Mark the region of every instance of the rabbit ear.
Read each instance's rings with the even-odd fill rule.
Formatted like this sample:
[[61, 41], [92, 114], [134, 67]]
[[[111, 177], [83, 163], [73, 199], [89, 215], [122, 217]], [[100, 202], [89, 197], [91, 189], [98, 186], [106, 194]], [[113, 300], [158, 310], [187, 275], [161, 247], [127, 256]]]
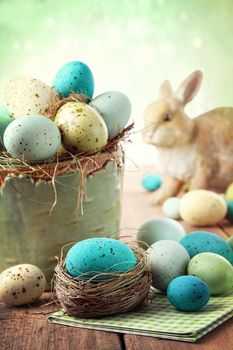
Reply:
[[169, 81], [167, 80], [165, 80], [161, 85], [159, 89], [159, 98], [162, 99], [166, 98], [171, 97], [173, 93], [171, 85]]
[[184, 104], [186, 104], [194, 98], [198, 91], [200, 87], [202, 80], [202, 72], [199, 70], [198, 70], [194, 72], [183, 81], [177, 90], [176, 95], [183, 103]]

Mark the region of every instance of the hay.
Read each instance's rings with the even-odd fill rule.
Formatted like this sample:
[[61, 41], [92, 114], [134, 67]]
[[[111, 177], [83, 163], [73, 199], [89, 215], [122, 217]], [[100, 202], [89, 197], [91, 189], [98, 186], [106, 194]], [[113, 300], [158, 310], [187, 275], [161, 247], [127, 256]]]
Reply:
[[[134, 268], [124, 273], [119, 274], [115, 274], [111, 273], [111, 278], [103, 282], [93, 283], [92, 279], [84, 281], [79, 278], [74, 278], [69, 275], [65, 268], [65, 260], [62, 256], [55, 267], [54, 282], [54, 288], [57, 298], [66, 314], [78, 317], [95, 317], [126, 312], [133, 309], [146, 301], [150, 299], [151, 273], [147, 260], [146, 252], [142, 249], [133, 247], [132, 249], [137, 259], [137, 263]], [[109, 275], [101, 272], [98, 277]]]

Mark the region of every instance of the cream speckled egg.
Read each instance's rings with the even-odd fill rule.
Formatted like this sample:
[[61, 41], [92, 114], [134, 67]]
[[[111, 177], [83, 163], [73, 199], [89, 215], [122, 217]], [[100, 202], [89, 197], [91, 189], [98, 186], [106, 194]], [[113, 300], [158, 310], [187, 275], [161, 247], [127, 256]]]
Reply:
[[0, 302], [4, 302], [6, 304], [11, 306], [16, 305], [20, 305], [32, 303], [36, 300], [41, 296], [45, 289], [46, 284], [46, 280], [44, 275], [42, 271], [37, 267], [33, 265], [29, 264], [19, 264], [11, 267], [3, 271], [0, 275]]
[[72, 153], [77, 154], [76, 153], [97, 151], [103, 147], [107, 144], [108, 137], [108, 133], [107, 128], [102, 118], [93, 108], [86, 104], [79, 102], [68, 102], [60, 108], [55, 117], [54, 121], [60, 129], [62, 136], [62, 142], [65, 148]]
[[198, 226], [209, 226], [214, 225], [221, 221], [226, 216], [227, 210], [227, 206], [223, 198], [219, 195], [213, 192], [205, 190], [194, 190], [185, 194], [182, 198], [180, 202], [180, 214], [182, 219], [191, 225]]
[[14, 118], [27, 115], [38, 114], [44, 114], [48, 107], [52, 105], [55, 101], [57, 97], [54, 89], [43, 82], [37, 79], [29, 77], [19, 76], [12, 79], [7, 83], [4, 92], [5, 103], [6, 103], [8, 109]]

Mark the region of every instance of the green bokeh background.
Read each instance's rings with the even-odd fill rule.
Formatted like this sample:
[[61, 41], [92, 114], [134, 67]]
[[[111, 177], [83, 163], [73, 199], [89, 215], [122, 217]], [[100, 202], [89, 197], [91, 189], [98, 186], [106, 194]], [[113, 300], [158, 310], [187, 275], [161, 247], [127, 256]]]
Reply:
[[[2, 100], [4, 84], [10, 77], [21, 74], [33, 76], [50, 84], [58, 68], [66, 62], [75, 59], [84, 61], [90, 66], [94, 74], [96, 86], [95, 95], [110, 89], [120, 90], [129, 95], [133, 106], [133, 114], [138, 130], [142, 125], [142, 114], [147, 103], [156, 97], [159, 86], [164, 79], [169, 78], [175, 88], [189, 73], [198, 68], [204, 72], [204, 82], [198, 95], [186, 110], [193, 116], [215, 107], [232, 104], [233, 98], [232, 80], [233, 72], [233, 22], [232, 18], [233, 8], [233, 1], [229, 0], [130, 0], [104, 0], [100, 1], [48, 0], [0, 0], [0, 100]], [[137, 137], [133, 147], [134, 156], [138, 159], [142, 145]]]

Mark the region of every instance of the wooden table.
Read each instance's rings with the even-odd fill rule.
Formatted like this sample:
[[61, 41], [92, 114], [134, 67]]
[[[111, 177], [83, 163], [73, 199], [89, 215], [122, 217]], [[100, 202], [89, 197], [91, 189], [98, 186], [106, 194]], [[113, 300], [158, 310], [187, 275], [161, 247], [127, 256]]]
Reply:
[[[120, 349], [135, 350], [150, 350], [154, 349], [159, 350], [171, 350], [175, 349], [182, 350], [188, 349], [209, 350], [233, 350], [233, 319], [229, 320], [202, 338], [196, 343], [191, 343], [163, 340], [156, 338], [91, 330], [81, 329], [50, 324], [47, 320], [47, 314], [58, 309], [53, 305], [44, 307], [43, 303], [49, 300], [50, 296], [49, 293], [44, 293], [42, 300], [32, 306], [12, 308], [8, 308], [0, 304], [0, 350], [74, 350], [78, 349], [83, 350], [116, 350]], [[149, 171], [153, 170], [152, 166], [137, 169], [127, 166], [125, 176], [122, 227], [121, 234], [135, 237], [136, 232], [138, 227], [148, 218], [156, 216], [162, 216], [161, 208], [152, 207], [150, 204], [153, 194], [147, 193], [140, 187], [140, 181], [143, 175]], [[211, 231], [216, 233], [225, 238], [233, 234], [233, 227], [225, 222], [217, 227], [211, 228]], [[188, 233], [196, 229], [183, 223]]]

